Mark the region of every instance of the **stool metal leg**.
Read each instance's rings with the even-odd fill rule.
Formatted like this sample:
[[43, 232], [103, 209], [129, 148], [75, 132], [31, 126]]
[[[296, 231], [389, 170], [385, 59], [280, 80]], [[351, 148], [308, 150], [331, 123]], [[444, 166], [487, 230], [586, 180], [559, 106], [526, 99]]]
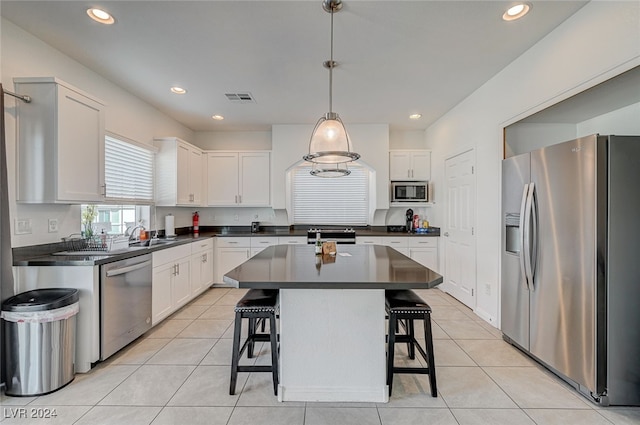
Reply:
[[414, 320], [412, 319], [408, 319], [406, 320], [407, 324], [407, 334], [409, 335], [408, 350], [409, 358], [413, 360], [414, 358], [415, 360], [415, 343], [414, 324]]
[[256, 331], [256, 318], [251, 317], [247, 320], [249, 321], [248, 330], [248, 340], [249, 342], [247, 348], [247, 357], [249, 358], [253, 358], [254, 348], [254, 344], [253, 335], [255, 335]]
[[433, 342], [432, 329], [430, 317], [430, 313], [426, 313], [424, 318], [425, 338], [426, 349], [428, 360], [430, 386], [431, 388], [431, 393], [433, 397], [437, 397], [436, 373], [435, 369], [434, 350]]
[[274, 388], [274, 395], [277, 396], [277, 392], [279, 380], [278, 349], [276, 326], [275, 313], [269, 317], [271, 351], [272, 373], [272, 377]]
[[394, 358], [395, 338], [396, 330], [398, 325], [396, 315], [395, 313], [389, 313], [388, 340], [387, 365], [387, 381], [389, 396], [391, 396], [392, 392], [393, 377], [394, 371]]
[[230, 387], [229, 394], [234, 396], [236, 386], [240, 353], [241, 328], [242, 326], [242, 316], [240, 312], [236, 312], [235, 316], [234, 333], [233, 342], [232, 361], [231, 372]]

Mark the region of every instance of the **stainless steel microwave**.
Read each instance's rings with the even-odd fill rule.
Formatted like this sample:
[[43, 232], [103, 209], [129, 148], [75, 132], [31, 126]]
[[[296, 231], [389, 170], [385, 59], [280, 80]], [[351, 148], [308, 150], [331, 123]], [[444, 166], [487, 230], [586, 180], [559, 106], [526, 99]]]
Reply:
[[429, 183], [426, 181], [391, 181], [391, 203], [425, 203], [429, 201]]

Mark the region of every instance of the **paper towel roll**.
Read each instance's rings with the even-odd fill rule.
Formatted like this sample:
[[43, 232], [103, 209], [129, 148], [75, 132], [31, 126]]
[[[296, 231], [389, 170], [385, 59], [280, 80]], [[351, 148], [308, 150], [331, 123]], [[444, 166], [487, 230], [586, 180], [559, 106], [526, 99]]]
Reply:
[[170, 214], [170, 215], [165, 216], [165, 235], [166, 237], [170, 237], [175, 236], [175, 220], [174, 216]]

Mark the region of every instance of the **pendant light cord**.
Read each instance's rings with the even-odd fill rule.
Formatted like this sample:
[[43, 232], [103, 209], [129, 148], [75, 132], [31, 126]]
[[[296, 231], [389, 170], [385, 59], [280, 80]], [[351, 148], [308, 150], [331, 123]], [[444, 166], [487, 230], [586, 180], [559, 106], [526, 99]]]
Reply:
[[329, 112], [332, 113], [332, 73], [334, 65], [333, 58], [333, 27], [334, 21], [333, 19], [334, 11], [332, 6], [331, 10], [331, 14], [330, 48], [329, 72]]

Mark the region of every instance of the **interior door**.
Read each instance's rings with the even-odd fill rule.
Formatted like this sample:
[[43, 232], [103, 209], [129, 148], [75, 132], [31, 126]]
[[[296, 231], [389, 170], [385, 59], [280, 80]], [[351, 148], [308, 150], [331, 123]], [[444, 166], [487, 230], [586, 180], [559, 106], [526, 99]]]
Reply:
[[474, 233], [475, 217], [475, 153], [473, 149], [445, 160], [445, 174], [447, 201], [447, 216], [444, 235], [445, 249], [445, 279], [446, 285], [444, 289], [456, 298], [471, 308], [475, 308], [476, 272], [475, 237]]

